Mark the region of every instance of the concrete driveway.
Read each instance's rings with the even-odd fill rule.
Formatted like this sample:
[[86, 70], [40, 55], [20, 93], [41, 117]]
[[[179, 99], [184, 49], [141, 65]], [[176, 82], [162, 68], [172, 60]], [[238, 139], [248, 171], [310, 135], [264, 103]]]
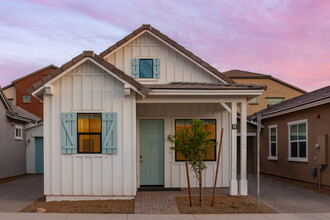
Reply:
[[30, 175], [8, 182], [0, 184], [0, 212], [16, 212], [37, 200], [43, 196], [43, 175]]
[[[330, 212], [330, 196], [295, 186], [291, 184], [287, 183], [264, 176], [260, 176], [260, 200], [265, 204], [271, 207], [275, 210], [280, 213], [323, 213]], [[256, 175], [252, 175], [248, 177], [249, 190], [249, 194], [257, 199], [256, 188]]]

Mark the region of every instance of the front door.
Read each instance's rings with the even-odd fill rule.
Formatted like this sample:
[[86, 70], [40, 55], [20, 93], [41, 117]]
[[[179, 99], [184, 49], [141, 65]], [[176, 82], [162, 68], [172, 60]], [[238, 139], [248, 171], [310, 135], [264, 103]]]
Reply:
[[164, 186], [164, 121], [157, 119], [141, 119], [140, 122], [140, 186]]
[[36, 137], [35, 140], [35, 172], [41, 174], [39, 173], [44, 173], [44, 150], [43, 137]]

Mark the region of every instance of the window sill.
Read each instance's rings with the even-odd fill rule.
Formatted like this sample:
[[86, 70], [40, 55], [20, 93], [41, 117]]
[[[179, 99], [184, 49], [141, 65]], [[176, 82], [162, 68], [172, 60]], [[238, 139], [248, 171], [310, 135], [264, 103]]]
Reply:
[[288, 158], [288, 161], [293, 162], [308, 162], [308, 159], [306, 158]]
[[134, 80], [137, 80], [135, 81], [142, 82], [156, 82], [160, 79], [154, 78], [139, 78]]
[[277, 161], [279, 159], [276, 157], [268, 157], [268, 160], [273, 161]]
[[19, 138], [15, 137], [15, 140], [18, 141], [23, 141], [23, 138]]

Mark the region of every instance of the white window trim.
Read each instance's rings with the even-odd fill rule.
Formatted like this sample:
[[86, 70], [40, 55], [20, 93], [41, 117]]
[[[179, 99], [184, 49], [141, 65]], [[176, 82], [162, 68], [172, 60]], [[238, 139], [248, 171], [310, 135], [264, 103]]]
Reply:
[[[268, 126], [269, 132], [269, 153], [268, 160], [278, 160], [278, 134], [277, 123], [276, 125], [272, 125]], [[271, 143], [275, 143], [271, 141], [271, 130], [272, 128], [276, 128], [276, 142], [275, 140], [276, 146], [276, 154], [275, 158], [274, 156], [271, 156]]]
[[[300, 120], [289, 122], [287, 123], [288, 127], [288, 157], [288, 161], [297, 162], [308, 162], [308, 119], [302, 119], [304, 120]], [[290, 135], [290, 126], [293, 125], [298, 125], [300, 124], [306, 124], [306, 158], [292, 158], [291, 155], [291, 147], [290, 142], [291, 144]]]
[[[14, 133], [15, 139], [16, 140], [23, 140], [23, 126], [17, 125], [15, 125]], [[21, 130], [21, 137], [17, 136], [16, 135], [16, 130], [19, 129]]]

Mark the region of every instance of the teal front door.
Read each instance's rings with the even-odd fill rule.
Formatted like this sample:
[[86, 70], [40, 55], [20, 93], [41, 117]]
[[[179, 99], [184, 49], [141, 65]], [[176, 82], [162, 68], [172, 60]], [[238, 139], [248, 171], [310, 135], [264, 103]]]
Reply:
[[43, 173], [44, 173], [44, 150], [43, 137], [36, 137], [35, 140], [35, 172], [40, 174]]
[[140, 186], [164, 186], [164, 121], [157, 119], [141, 119], [140, 122]]

